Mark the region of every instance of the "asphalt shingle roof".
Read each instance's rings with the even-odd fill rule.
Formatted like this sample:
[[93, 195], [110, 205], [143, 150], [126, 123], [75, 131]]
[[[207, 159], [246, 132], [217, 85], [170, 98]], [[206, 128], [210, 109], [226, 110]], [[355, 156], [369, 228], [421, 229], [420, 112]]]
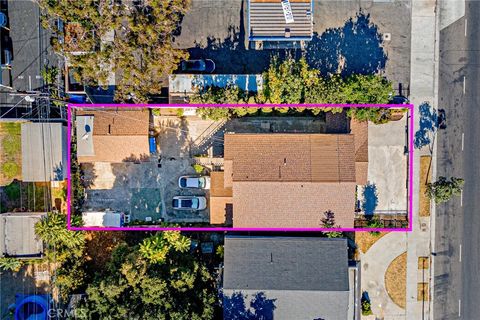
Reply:
[[223, 292], [224, 310], [224, 319], [231, 319], [233, 315], [239, 315], [240, 310], [235, 309], [234, 296], [240, 296], [244, 300], [245, 306], [254, 308], [261, 303], [252, 304], [256, 297], [263, 296], [263, 301], [270, 302], [261, 306], [259, 312], [270, 318], [278, 320], [305, 319], [311, 319], [346, 320], [348, 316], [348, 309], [354, 307], [349, 305], [349, 286], [347, 247], [347, 239], [331, 239], [315, 237], [253, 237], [228, 235], [225, 239]]

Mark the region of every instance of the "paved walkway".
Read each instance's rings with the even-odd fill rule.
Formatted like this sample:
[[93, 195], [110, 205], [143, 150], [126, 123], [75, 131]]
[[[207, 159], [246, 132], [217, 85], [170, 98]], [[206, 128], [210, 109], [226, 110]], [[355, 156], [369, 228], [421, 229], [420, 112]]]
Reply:
[[361, 285], [362, 291], [368, 291], [372, 306], [372, 311], [377, 318], [392, 319], [405, 319], [405, 310], [396, 305], [390, 298], [385, 288], [385, 274], [388, 267], [395, 258], [407, 251], [407, 247], [406, 234], [402, 232], [391, 232], [379, 239], [365, 254], [361, 254], [362, 268]]

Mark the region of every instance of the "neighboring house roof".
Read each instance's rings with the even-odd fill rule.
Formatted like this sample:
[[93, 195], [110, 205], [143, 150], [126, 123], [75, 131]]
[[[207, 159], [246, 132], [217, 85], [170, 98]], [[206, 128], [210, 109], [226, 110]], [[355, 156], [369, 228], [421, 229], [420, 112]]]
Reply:
[[[110, 162], [114, 163], [128, 161], [135, 161], [147, 159], [150, 153], [148, 141], [149, 127], [149, 111], [145, 109], [143, 110], [130, 109], [100, 110], [91, 110], [85, 108], [82, 110], [77, 110], [76, 115], [77, 141], [78, 150], [77, 155], [79, 162]], [[87, 124], [89, 129], [85, 129]], [[90, 130], [89, 134], [85, 133]]]
[[347, 319], [349, 306], [349, 293], [350, 289], [348, 271], [347, 243], [346, 239], [333, 239], [314, 237], [252, 237], [227, 235], [225, 238], [224, 255], [223, 299], [225, 320], [240, 311], [230, 309], [230, 300], [234, 294], [242, 296], [248, 309], [252, 299], [263, 294], [268, 303], [260, 310], [271, 314], [265, 318], [278, 320], [285, 319]]
[[35, 233], [34, 226], [42, 217], [46, 216], [46, 213], [42, 212], [17, 212], [15, 213], [6, 213], [0, 214], [0, 256], [4, 256], [22, 258], [40, 257], [43, 252], [43, 243]]
[[169, 103], [186, 103], [186, 98], [205, 88], [214, 86], [223, 88], [232, 85], [236, 86], [245, 91], [256, 92], [262, 89], [263, 81], [262, 75], [217, 74], [175, 74], [169, 76]]
[[93, 226], [102, 227], [121, 227], [123, 222], [123, 214], [119, 212], [94, 212], [88, 211], [82, 213], [82, 219], [85, 226], [89, 227]]
[[67, 151], [67, 128], [60, 123], [22, 123], [21, 127], [22, 163], [22, 181], [29, 182], [61, 181], [66, 179]]
[[233, 202], [232, 193], [232, 187], [225, 187], [224, 182], [224, 172], [214, 172], [216, 171], [210, 173], [210, 179], [211, 183], [210, 190], [210, 224], [225, 224], [229, 225], [232, 224], [232, 220], [233, 210], [232, 206]]
[[290, 2], [291, 11], [294, 22], [288, 23], [282, 7], [282, 1], [278, 0], [250, 0], [248, 4], [249, 34], [249, 39], [252, 41], [259, 40], [268, 41], [311, 40], [313, 33], [313, 6], [311, 0], [291, 0], [285, 2]]

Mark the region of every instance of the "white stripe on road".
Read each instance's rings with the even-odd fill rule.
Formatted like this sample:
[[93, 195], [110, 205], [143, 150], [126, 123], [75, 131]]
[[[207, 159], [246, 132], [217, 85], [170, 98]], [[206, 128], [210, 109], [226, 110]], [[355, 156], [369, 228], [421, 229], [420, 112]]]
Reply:
[[459, 250], [459, 262], [463, 261], [462, 260], [462, 246], [460, 243]]
[[464, 149], [464, 133], [462, 133], [461, 146], [463, 152]]
[[467, 35], [467, 22], [468, 22], [466, 18], [465, 20], [465, 38]]
[[463, 208], [463, 190], [461, 190], [460, 199], [460, 204]]
[[463, 94], [465, 94], [466, 90], [466, 78], [467, 77], [463, 76]]
[[461, 317], [461, 301], [459, 298], [458, 302], [458, 306], [459, 308], [458, 312], [458, 316]]

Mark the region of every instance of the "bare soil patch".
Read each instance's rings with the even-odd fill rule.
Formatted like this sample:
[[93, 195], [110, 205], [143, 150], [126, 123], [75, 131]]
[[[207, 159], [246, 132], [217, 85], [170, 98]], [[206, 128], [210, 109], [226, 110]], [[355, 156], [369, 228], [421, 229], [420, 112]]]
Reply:
[[385, 284], [386, 290], [389, 296], [395, 304], [404, 309], [405, 309], [406, 305], [406, 285], [407, 263], [407, 253], [405, 252], [393, 260], [387, 269], [385, 276]]

